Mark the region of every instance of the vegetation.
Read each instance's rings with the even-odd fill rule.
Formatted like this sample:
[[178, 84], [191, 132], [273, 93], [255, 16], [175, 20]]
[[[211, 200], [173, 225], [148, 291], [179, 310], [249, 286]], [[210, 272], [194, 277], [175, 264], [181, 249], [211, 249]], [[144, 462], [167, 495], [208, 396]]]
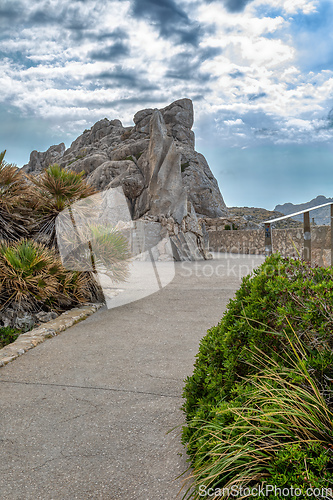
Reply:
[[188, 168], [190, 164], [188, 160], [187, 162], [181, 164], [181, 171], [182, 173]]
[[109, 276], [115, 282], [125, 281], [129, 275], [129, 264], [128, 260], [131, 255], [128, 239], [118, 230], [113, 227], [106, 224], [95, 224], [87, 222], [84, 228], [81, 228], [80, 234], [75, 234], [74, 230], [66, 231], [62, 231], [62, 236], [64, 252], [67, 256], [65, 260], [66, 267], [70, 269], [92, 270], [95, 272], [103, 272]]
[[[94, 273], [102, 268], [115, 282], [125, 280], [129, 274], [128, 259], [130, 255], [127, 239], [119, 232], [112, 228], [87, 223], [83, 223], [83, 232], [89, 233], [86, 239], [77, 239], [78, 233], [71, 206], [84, 198], [90, 198], [78, 207], [78, 218], [88, 221], [93, 212], [95, 190], [84, 181], [83, 174], [65, 170], [56, 164], [52, 165], [37, 177], [25, 175], [13, 165], [8, 164], [4, 161], [5, 151], [0, 156], [0, 313], [10, 309], [16, 311], [20, 309], [30, 314], [52, 310], [60, 311], [89, 300], [104, 300], [103, 294]], [[72, 253], [76, 259], [72, 268], [68, 265], [64, 267], [60, 259], [56, 235], [56, 217], [64, 211], [61, 229], [70, 229], [69, 233], [75, 240]], [[4, 330], [5, 339], [4, 343], [15, 337], [14, 330]], [[77, 258], [86, 258], [78, 264]], [[88, 262], [86, 269], [82, 265]], [[13, 317], [12, 326], [16, 323]]]
[[76, 304], [87, 301], [90, 297], [87, 277], [83, 273], [67, 271], [63, 266], [59, 256], [53, 249], [49, 249], [39, 243], [29, 240], [23, 239], [15, 243], [1, 242], [0, 247], [0, 310], [15, 305], [29, 312], [47, 311], [52, 309], [60, 311]]
[[[332, 415], [333, 395], [333, 338], [332, 334], [333, 310], [333, 268], [312, 268], [306, 263], [272, 254], [261, 267], [245, 278], [218, 326], [212, 328], [202, 340], [192, 376], [187, 379], [184, 391], [185, 402], [183, 408], [186, 414], [187, 425], [183, 428], [183, 442], [187, 445], [194, 469], [195, 489], [186, 493], [187, 497], [200, 498], [198, 487], [201, 483], [220, 487], [234, 484], [253, 485], [266, 479], [269, 485], [304, 485], [304, 476], [312, 487], [332, 485], [333, 461]], [[292, 452], [306, 460], [301, 462], [289, 459]]]
[[232, 230], [236, 230], [239, 228], [233, 223], [232, 222], [232, 226], [231, 228], [230, 224], [226, 224], [224, 227], [225, 230], [229, 230], [234, 229]]
[[36, 195], [37, 199], [36, 216], [36, 221], [34, 227], [34, 231], [37, 240], [51, 247], [56, 245], [56, 236], [55, 221], [58, 214], [75, 202], [97, 192], [83, 180], [83, 172], [79, 173], [68, 171], [55, 164], [47, 169], [43, 174], [37, 178], [30, 176], [30, 180], [37, 188]]
[[0, 239], [14, 241], [20, 238], [28, 235], [28, 231], [26, 227], [26, 221], [24, 219], [23, 208], [25, 211], [25, 218], [26, 220], [28, 216], [27, 209], [27, 204], [29, 197], [29, 188], [25, 181], [24, 177], [18, 168], [14, 165], [6, 163], [4, 159], [6, 151], [3, 151], [0, 155]]
[[0, 329], [0, 349], [11, 343], [15, 341], [20, 334], [21, 332], [20, 330], [9, 327], [3, 327], [1, 328]]

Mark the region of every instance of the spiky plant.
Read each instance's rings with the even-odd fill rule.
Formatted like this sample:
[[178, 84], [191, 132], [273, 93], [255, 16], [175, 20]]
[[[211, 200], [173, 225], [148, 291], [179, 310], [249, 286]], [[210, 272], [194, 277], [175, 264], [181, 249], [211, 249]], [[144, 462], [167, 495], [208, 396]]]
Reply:
[[28, 235], [28, 230], [26, 220], [26, 203], [29, 196], [28, 192], [29, 188], [23, 175], [17, 167], [12, 164], [6, 163], [4, 159], [6, 151], [3, 151], [0, 155], [0, 239], [8, 241], [14, 241], [19, 239]]
[[94, 189], [87, 184], [83, 177], [83, 172], [79, 173], [68, 171], [62, 168], [57, 164], [51, 166], [37, 178], [29, 176], [30, 181], [36, 186], [36, 194], [38, 202], [37, 206], [36, 215], [35, 232], [37, 241], [39, 241], [50, 247], [57, 247], [56, 239], [55, 220], [59, 213], [80, 199], [84, 198], [96, 193]]
[[55, 250], [47, 248], [41, 244], [31, 240], [24, 239], [13, 243], [1, 242], [0, 247], [0, 310], [11, 306], [20, 307], [25, 310], [32, 312], [51, 309], [61, 310], [73, 304], [77, 304], [90, 299], [90, 295], [86, 276], [82, 273], [69, 271], [64, 268]]
[[85, 271], [91, 271], [95, 277], [97, 272], [105, 274], [111, 278], [113, 282], [118, 283], [122, 281], [126, 281], [130, 274], [130, 263], [131, 253], [128, 239], [120, 231], [110, 224], [95, 224], [88, 221], [86, 225], [78, 229], [73, 218], [74, 224], [68, 231], [68, 217], [64, 224], [58, 226], [57, 231], [60, 232], [60, 252], [62, 256], [65, 267], [69, 269], [75, 269]]

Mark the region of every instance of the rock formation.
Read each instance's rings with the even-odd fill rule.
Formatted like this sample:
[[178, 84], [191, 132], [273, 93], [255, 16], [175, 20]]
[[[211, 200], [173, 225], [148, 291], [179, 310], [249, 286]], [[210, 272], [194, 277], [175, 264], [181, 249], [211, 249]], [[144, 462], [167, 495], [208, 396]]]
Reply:
[[191, 99], [181, 99], [160, 110], [149, 109], [141, 110], [134, 115], [134, 127], [124, 127], [120, 121], [104, 119], [98, 122], [89, 130], [84, 131], [72, 144], [69, 149], [64, 150], [64, 145], [53, 146], [45, 153], [33, 152], [27, 165], [22, 168], [27, 173], [37, 174], [51, 163], [57, 163], [61, 166], [77, 172], [83, 171], [88, 182], [99, 190], [121, 186], [127, 199], [131, 214], [132, 220], [144, 219], [167, 224], [173, 228], [169, 235], [173, 237], [179, 260], [183, 258], [185, 242], [191, 255], [196, 245], [204, 255], [202, 244], [202, 233], [196, 215], [215, 218], [227, 215], [227, 210], [216, 181], [204, 157], [194, 150], [193, 115], [193, 107]]
[[27, 173], [31, 173], [35, 175], [45, 170], [48, 166], [53, 164], [59, 162], [63, 155], [65, 151], [65, 143], [60, 143], [62, 144], [52, 146], [45, 152], [32, 151], [30, 155], [30, 159], [28, 164], [23, 167], [23, 171]]

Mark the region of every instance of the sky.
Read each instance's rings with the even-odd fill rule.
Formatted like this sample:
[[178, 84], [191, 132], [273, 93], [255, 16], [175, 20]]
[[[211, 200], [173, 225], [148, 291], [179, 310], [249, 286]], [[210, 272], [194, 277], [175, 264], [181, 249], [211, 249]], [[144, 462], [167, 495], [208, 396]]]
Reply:
[[72, 141], [101, 118], [120, 119], [125, 126], [133, 124], [132, 118], [138, 110], [146, 108], [161, 108], [178, 99], [185, 97], [192, 99], [195, 112], [196, 149], [205, 155], [218, 183], [227, 206], [253, 206], [273, 209], [276, 204], [305, 202], [319, 195], [333, 197], [333, 0], [103, 0], [0, 0], [0, 151], [7, 149], [6, 160], [21, 166], [28, 162], [31, 150], [45, 151], [49, 146], [63, 142], [69, 147]]

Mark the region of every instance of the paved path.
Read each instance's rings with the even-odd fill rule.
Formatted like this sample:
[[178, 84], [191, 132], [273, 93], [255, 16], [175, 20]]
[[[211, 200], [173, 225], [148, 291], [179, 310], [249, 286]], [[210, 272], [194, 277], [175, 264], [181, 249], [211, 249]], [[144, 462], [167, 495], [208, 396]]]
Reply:
[[186, 271], [181, 263], [177, 263], [177, 273], [173, 282], [156, 294], [131, 304], [109, 310], [104, 308], [83, 322], [38, 346], [0, 370], [0, 498], [8, 500], [81, 500], [96, 499], [175, 500], [182, 481], [174, 479], [187, 468], [186, 457], [177, 431], [166, 434], [169, 429], [182, 424], [181, 399], [184, 378], [192, 373], [194, 359], [200, 340], [209, 328], [220, 320], [227, 304], [240, 284], [239, 274], [244, 275], [263, 261], [262, 257], [250, 256], [237, 256], [238, 258], [200, 263], [186, 263]]

